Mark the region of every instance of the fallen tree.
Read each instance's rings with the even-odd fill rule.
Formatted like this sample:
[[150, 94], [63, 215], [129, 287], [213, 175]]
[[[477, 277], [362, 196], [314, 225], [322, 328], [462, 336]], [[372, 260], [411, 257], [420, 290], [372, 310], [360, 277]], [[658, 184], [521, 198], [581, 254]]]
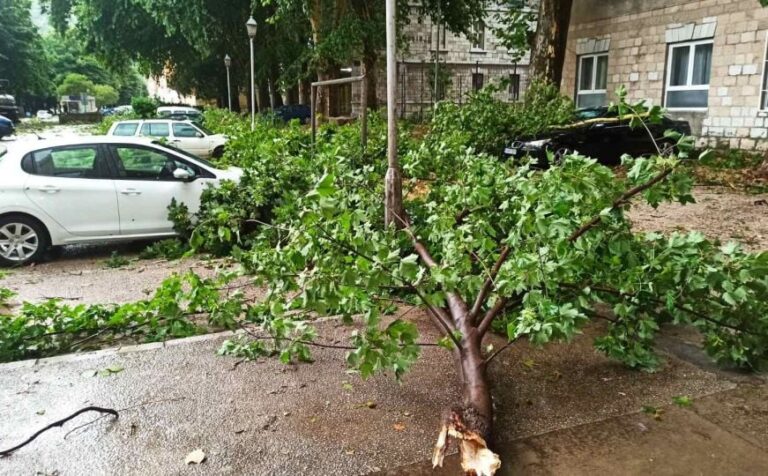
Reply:
[[[660, 324], [693, 325], [703, 333], [706, 350], [719, 362], [752, 369], [766, 365], [768, 353], [768, 253], [748, 254], [734, 244], [719, 245], [697, 233], [662, 235], [655, 233], [634, 234], [625, 213], [635, 200], [644, 200], [655, 207], [666, 201], [691, 202], [691, 179], [678, 167], [692, 147], [692, 139], [671, 134], [664, 141], [674, 144], [651, 157], [624, 159], [625, 177], [587, 157], [568, 155], [544, 172], [523, 164], [505, 163], [467, 147], [467, 130], [442, 128], [402, 156], [406, 186], [405, 213], [397, 218], [399, 227], [383, 227], [383, 167], [376, 162], [362, 163], [334, 152], [333, 160], [319, 159], [326, 169], [311, 191], [295, 203], [295, 212], [264, 226], [258, 244], [240, 259], [269, 291], [264, 301], [249, 308], [248, 318], [277, 339], [274, 348], [266, 349], [262, 342], [229, 344], [231, 353], [247, 349], [252, 355], [280, 353], [285, 360], [310, 358], [305, 344], [314, 336], [307, 323], [318, 316], [339, 315], [349, 324], [358, 316], [364, 327], [352, 332], [347, 361], [364, 379], [377, 372], [391, 372], [399, 379], [419, 356], [418, 331], [412, 321], [383, 319], [395, 301], [424, 306], [442, 337], [439, 343], [452, 353], [463, 400], [445, 411], [433, 462], [440, 466], [448, 437], [459, 440], [463, 468], [468, 474], [493, 475], [501, 463], [492, 449], [493, 420], [492, 387], [485, 370], [495, 354], [482, 345], [491, 330], [506, 334], [510, 342], [525, 338], [537, 344], [573, 338], [603, 305], [612, 309], [606, 334], [595, 340], [596, 348], [636, 369], [653, 370], [661, 363], [652, 346]], [[619, 115], [632, 114], [636, 127], [661, 118], [660, 109], [641, 111], [621, 102]], [[290, 336], [301, 322], [300, 338]]]
[[[565, 156], [543, 171], [523, 163], [509, 163], [477, 150], [496, 151], [501, 135], [525, 123], [528, 132], [545, 127], [538, 118], [567, 118], [569, 109], [556, 98], [538, 99], [529, 92], [526, 105], [505, 105], [479, 93], [466, 108], [440, 107], [426, 136], [418, 140], [405, 131], [400, 139], [406, 212], [397, 217], [398, 227], [384, 227], [385, 128], [374, 114], [367, 152], [360, 149], [356, 125], [324, 128], [315, 147], [308, 144], [307, 133], [295, 126], [249, 132], [249, 123], [234, 119], [231, 146], [222, 160], [244, 166], [247, 176], [239, 186], [231, 184], [206, 194], [197, 220], [190, 220], [181, 206], [171, 207], [179, 230], [189, 234], [193, 248], [231, 254], [267, 293], [255, 303], [232, 291], [231, 274], [211, 281], [190, 275], [168, 279], [151, 300], [116, 307], [78, 306], [71, 308], [54, 302], [24, 306], [19, 316], [0, 316], [0, 356], [10, 360], [78, 349], [98, 338], [143, 332], [152, 340], [198, 332], [189, 317], [204, 313], [216, 327], [246, 328], [241, 337], [226, 342], [219, 352], [244, 358], [273, 356], [285, 361], [311, 361], [311, 346], [346, 350], [348, 365], [364, 379], [382, 371], [401, 379], [419, 357], [421, 346], [438, 344], [451, 354], [463, 398], [444, 411], [433, 462], [440, 465], [449, 437], [458, 440], [466, 473], [493, 474], [501, 463], [493, 448], [492, 384], [486, 372], [489, 363], [513, 342], [525, 338], [538, 345], [574, 337], [593, 317], [608, 320], [605, 334], [594, 340], [597, 349], [635, 369], [652, 370], [661, 365], [652, 345], [660, 324], [693, 325], [702, 333], [705, 350], [720, 363], [754, 370], [768, 365], [768, 253], [745, 253], [738, 245], [714, 243], [699, 233], [633, 233], [625, 212], [640, 199], [656, 206], [665, 201], [690, 202], [692, 181], [680, 166], [692, 146], [689, 138], [671, 135], [663, 141], [673, 145], [650, 157], [625, 158], [621, 174], [579, 154]], [[438, 342], [424, 342], [414, 323], [392, 313], [396, 304], [423, 306], [441, 337]], [[311, 321], [333, 315], [353, 326], [348, 343], [319, 343]], [[647, 111], [620, 102], [618, 115], [631, 115], [636, 128], [661, 117], [658, 107]], [[506, 335], [510, 344], [493, 351], [484, 343], [491, 332]]]

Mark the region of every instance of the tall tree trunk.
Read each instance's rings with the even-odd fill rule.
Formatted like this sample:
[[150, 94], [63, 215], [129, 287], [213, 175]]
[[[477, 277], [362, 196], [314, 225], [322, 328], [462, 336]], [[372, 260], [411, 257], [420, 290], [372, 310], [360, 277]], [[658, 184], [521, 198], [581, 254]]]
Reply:
[[294, 105], [299, 104], [299, 87], [298, 83], [291, 87], [286, 90], [286, 101], [288, 105]]
[[378, 108], [377, 81], [377, 65], [378, 55], [374, 50], [370, 52], [367, 52], [363, 58], [363, 73], [365, 77], [366, 84], [367, 106], [370, 109], [374, 109]]
[[310, 105], [311, 101], [311, 79], [302, 79], [299, 84], [299, 103], [303, 105]]
[[547, 81], [559, 87], [561, 82], [572, 6], [573, 0], [540, 0], [537, 28], [531, 59], [532, 76], [536, 79]]
[[265, 111], [270, 108], [270, 97], [269, 90], [268, 86], [266, 82], [262, 82], [257, 84], [256, 93], [257, 99], [256, 97], [259, 112]]

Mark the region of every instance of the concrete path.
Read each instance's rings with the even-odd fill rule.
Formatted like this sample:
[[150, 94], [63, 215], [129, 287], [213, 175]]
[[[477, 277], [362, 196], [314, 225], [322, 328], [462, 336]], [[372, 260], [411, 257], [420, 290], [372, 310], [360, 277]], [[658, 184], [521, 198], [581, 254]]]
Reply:
[[[427, 465], [442, 409], [456, 399], [450, 356], [443, 350], [430, 347], [402, 385], [383, 375], [365, 382], [346, 373], [343, 351], [315, 350], [316, 363], [288, 367], [273, 361], [236, 363], [236, 359], [215, 356], [223, 335], [170, 343], [0, 365], [0, 450], [13, 445], [43, 426], [89, 404], [121, 409], [120, 419], [103, 418], [87, 426], [76, 428], [99, 417], [90, 413], [47, 433], [9, 458], [0, 459], [0, 474], [118, 475], [191, 474], [328, 475], [370, 474], [456, 474], [454, 456], [442, 472], [433, 473]], [[503, 474], [680, 474], [768, 474], [768, 388], [761, 378], [736, 376], [705, 370], [669, 354], [665, 370], [652, 374], [630, 371], [594, 352], [590, 340], [597, 329], [591, 329], [573, 343], [534, 349], [522, 342], [494, 361], [491, 373], [496, 382], [498, 448], [504, 458]], [[319, 331], [331, 342], [342, 341], [349, 330], [328, 321]], [[187, 453], [201, 448], [207, 457], [201, 465], [185, 465]], [[694, 401], [690, 408], [675, 408], [672, 398], [685, 395]], [[641, 410], [650, 405], [662, 410], [659, 421]], [[423, 316], [417, 316], [427, 340], [434, 339]], [[97, 375], [109, 367], [116, 371], [109, 376]]]

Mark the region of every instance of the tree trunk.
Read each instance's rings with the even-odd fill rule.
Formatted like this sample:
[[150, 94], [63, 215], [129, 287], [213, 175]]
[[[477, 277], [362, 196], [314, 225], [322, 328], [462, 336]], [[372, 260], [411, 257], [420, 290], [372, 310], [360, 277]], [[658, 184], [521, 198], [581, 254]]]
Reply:
[[466, 475], [493, 476], [501, 464], [499, 457], [491, 449], [493, 444], [492, 437], [493, 408], [490, 389], [486, 373], [487, 364], [482, 354], [482, 336], [476, 327], [470, 323], [469, 314], [465, 303], [458, 301], [452, 306], [451, 314], [457, 328], [461, 332], [460, 351], [454, 353], [462, 387], [463, 403], [447, 410], [443, 415], [443, 422], [433, 456], [433, 466], [441, 466], [448, 437], [458, 439], [461, 456], [461, 466]]
[[571, 13], [571, 9], [573, 0], [540, 0], [537, 27], [530, 64], [532, 72], [532, 76], [536, 79], [547, 81], [559, 87], [561, 82]]
[[311, 80], [305, 79], [300, 81], [299, 86], [299, 103], [303, 105], [311, 105]]
[[270, 97], [268, 85], [264, 83], [257, 84], [256, 93], [257, 99], [256, 97], [259, 112], [262, 112], [270, 108]]
[[376, 67], [378, 58], [376, 52], [371, 52], [373, 53], [366, 54], [363, 59], [363, 73], [365, 76], [366, 85], [367, 105], [369, 109], [378, 109], [377, 80], [377, 72]]
[[286, 90], [286, 104], [290, 105], [294, 105], [299, 104], [299, 88], [298, 83], [291, 87]]

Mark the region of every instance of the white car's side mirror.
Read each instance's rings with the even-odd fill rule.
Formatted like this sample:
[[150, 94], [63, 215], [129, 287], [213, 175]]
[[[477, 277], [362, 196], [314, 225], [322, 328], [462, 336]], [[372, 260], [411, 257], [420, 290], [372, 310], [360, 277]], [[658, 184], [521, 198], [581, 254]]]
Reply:
[[197, 132], [196, 135], [197, 138], [204, 138], [204, 137], [203, 133], [199, 132]]
[[190, 180], [193, 176], [189, 171], [181, 168], [178, 168], [174, 170], [173, 175], [175, 179], [182, 180]]

